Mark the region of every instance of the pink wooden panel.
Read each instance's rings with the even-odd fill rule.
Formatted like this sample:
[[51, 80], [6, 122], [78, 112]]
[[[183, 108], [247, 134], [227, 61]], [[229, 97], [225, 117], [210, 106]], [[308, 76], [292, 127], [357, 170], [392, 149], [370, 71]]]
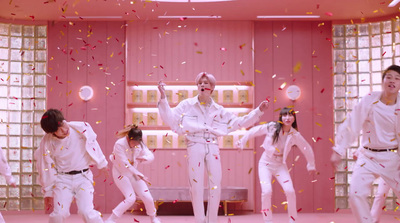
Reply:
[[[48, 80], [48, 108], [52, 107], [62, 109], [67, 120], [81, 120], [90, 123], [97, 134], [99, 143], [106, 157], [112, 152], [112, 147], [115, 141], [114, 133], [124, 127], [124, 113], [125, 71], [124, 67], [125, 59], [125, 31], [122, 27], [124, 22], [88, 22], [82, 21], [71, 25], [67, 23], [61, 23], [49, 24], [49, 36], [54, 37], [49, 39], [49, 69], [50, 76]], [[122, 196], [117, 189], [113, 186], [111, 177], [105, 181], [104, 177], [97, 176], [98, 171], [93, 167], [96, 182], [94, 203], [96, 208], [102, 212], [110, 212], [115, 205], [122, 200]], [[87, 102], [81, 101], [78, 96], [79, 88], [83, 85], [90, 85], [94, 90], [94, 98]], [[114, 192], [106, 194], [106, 190]]]
[[[260, 71], [261, 73], [254, 73], [255, 93], [255, 104], [259, 104], [263, 100], [267, 98], [271, 101], [269, 109], [265, 111], [263, 117], [262, 115], [261, 121], [268, 121], [272, 120], [274, 107], [273, 99], [274, 97], [273, 90], [274, 86], [274, 82], [272, 81], [272, 77], [274, 74], [272, 63], [273, 57], [273, 49], [272, 38], [274, 38], [272, 34], [273, 22], [255, 22], [255, 28], [254, 37], [255, 47], [254, 68]], [[258, 163], [261, 156], [264, 150], [259, 147], [264, 140], [261, 136], [255, 139], [255, 148], [256, 152], [255, 165], [255, 195], [255, 207], [256, 212], [261, 211], [261, 192], [259, 180], [258, 175]]]
[[[312, 24], [308, 22], [292, 22], [292, 36], [293, 40], [292, 61], [291, 67], [293, 75], [291, 83], [298, 85], [303, 91], [301, 97], [293, 103], [296, 110], [300, 112], [297, 115], [299, 131], [311, 146], [315, 146], [312, 140], [314, 127], [313, 122], [314, 114], [312, 110], [313, 102], [312, 98], [313, 80], [312, 71], [313, 67], [312, 60], [312, 40], [311, 36]], [[319, 186], [319, 181], [313, 183], [314, 178], [308, 174], [306, 167], [307, 163], [305, 158], [301, 152], [295, 149], [287, 161], [288, 165], [294, 165], [292, 171], [292, 178], [295, 185], [295, 189], [297, 193], [297, 208], [302, 210], [300, 212], [312, 212], [316, 211], [313, 202], [314, 189]], [[292, 68], [301, 63], [301, 68], [298, 72], [294, 73]]]
[[314, 124], [314, 129], [313, 136], [319, 141], [314, 144], [314, 151], [317, 158], [316, 163], [320, 176], [318, 177], [319, 185], [315, 188], [314, 195], [314, 208], [322, 208], [322, 212], [331, 212], [335, 211], [334, 188], [334, 180], [331, 180], [334, 175], [334, 171], [330, 163], [330, 159], [332, 143], [328, 140], [334, 138], [333, 123], [333, 90], [332, 51], [332, 44], [331, 40], [332, 32], [332, 24], [329, 22], [324, 22], [325, 25], [319, 26], [319, 22], [312, 22], [312, 28], [313, 50], [315, 50], [315, 54], [313, 56], [313, 65], [317, 65], [321, 71], [319, 71], [313, 67], [313, 85], [315, 86], [313, 89], [313, 103], [314, 123], [318, 122], [323, 127], [320, 127]]
[[67, 75], [68, 73], [66, 68], [68, 63], [67, 45], [68, 41], [68, 35], [67, 22], [60, 22], [56, 23], [48, 23], [48, 73], [49, 75], [47, 79], [47, 108], [54, 108], [59, 109], [65, 112], [66, 111], [67, 101], [66, 93], [67, 91]]
[[[308, 175], [305, 167], [306, 163], [304, 158], [299, 151], [293, 151], [287, 159], [289, 168], [294, 163], [291, 173], [297, 195], [297, 208], [304, 212], [329, 212], [333, 210], [334, 202], [334, 197], [331, 190], [333, 183], [328, 180], [332, 174], [332, 170], [326, 167], [329, 163], [330, 149], [331, 145], [325, 144], [332, 135], [332, 87], [325, 87], [323, 98], [320, 97], [322, 86], [332, 86], [332, 78], [325, 75], [330, 75], [331, 49], [326, 44], [326, 38], [331, 35], [326, 30], [332, 28], [330, 24], [318, 29], [318, 23], [304, 22], [255, 22], [255, 69], [262, 71], [262, 75], [255, 73], [255, 96], [256, 104], [267, 96], [276, 97], [276, 102], [272, 104], [269, 110], [263, 117], [264, 121], [277, 120], [279, 112], [277, 109], [289, 105], [294, 105], [299, 112], [298, 117], [299, 130], [309, 143], [313, 146], [316, 157], [317, 169], [322, 173], [313, 178]], [[280, 202], [287, 200], [276, 182], [273, 187], [274, 191], [272, 203], [277, 206], [276, 212], [286, 212]], [[302, 90], [302, 97], [293, 103], [286, 97], [285, 90], [290, 84], [297, 84]], [[256, 184], [256, 211], [260, 210], [259, 186]], [[301, 67], [300, 72], [294, 73], [293, 68], [300, 61]], [[312, 141], [313, 136], [316, 140], [318, 136], [325, 140], [319, 140], [316, 144]], [[256, 148], [260, 145], [263, 139], [256, 139]], [[283, 91], [278, 89], [286, 81], [286, 87]], [[318, 196], [325, 193], [323, 202]], [[257, 160], [262, 151], [257, 152]], [[325, 31], [324, 35], [320, 34], [321, 29]], [[315, 64], [320, 70], [317, 74]], [[323, 56], [316, 56], [314, 51]], [[277, 74], [275, 78], [271, 79], [273, 74]], [[269, 75], [262, 76], [265, 72]], [[301, 158], [295, 161], [297, 156]], [[312, 184], [313, 179], [317, 180]]]
[[67, 88], [66, 97], [67, 101], [67, 105], [65, 114], [70, 121], [76, 121], [85, 120], [85, 118], [87, 107], [87, 102], [82, 101], [79, 97], [79, 91], [82, 85], [87, 85], [87, 66], [83, 64], [87, 61], [87, 50], [82, 50], [81, 47], [85, 46], [84, 41], [88, 42], [87, 33], [87, 23], [81, 22], [82, 23], [77, 23], [73, 26], [68, 24], [68, 43], [67, 47], [68, 59], [67, 72], [68, 70]]
[[[127, 70], [128, 80], [137, 81], [157, 81], [161, 79], [168, 81], [193, 81], [196, 75], [203, 70], [214, 74], [218, 81], [252, 81], [252, 23], [247, 21], [149, 21], [145, 23], [137, 22], [129, 23], [127, 29], [128, 55]], [[226, 48], [226, 51], [222, 51], [221, 48]], [[245, 45], [240, 49], [243, 44]]]
[[[125, 28], [122, 23], [107, 22], [107, 38], [111, 36], [113, 40], [106, 41], [107, 51], [106, 57], [107, 67], [108, 68], [105, 74], [105, 81], [106, 79], [105, 87], [109, 88], [105, 95], [106, 105], [106, 118], [107, 122], [105, 123], [105, 144], [102, 148], [108, 161], [109, 154], [112, 153], [114, 144], [117, 139], [114, 135], [119, 130], [123, 128], [126, 123], [124, 122], [125, 118], [124, 100], [125, 98]], [[110, 178], [105, 181], [105, 209], [108, 214], [123, 198], [117, 187], [112, 183], [111, 172], [110, 174]], [[109, 168], [113, 165], [109, 162]]]

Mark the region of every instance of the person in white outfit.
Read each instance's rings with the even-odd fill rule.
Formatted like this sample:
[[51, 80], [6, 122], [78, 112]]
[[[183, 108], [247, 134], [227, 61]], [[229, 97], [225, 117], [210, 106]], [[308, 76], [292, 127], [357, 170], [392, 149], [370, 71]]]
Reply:
[[275, 177], [282, 187], [286, 195], [289, 219], [289, 222], [295, 222], [297, 219], [296, 196], [292, 181], [286, 163], [287, 157], [292, 148], [298, 148], [304, 155], [308, 163], [307, 166], [307, 170], [312, 174], [316, 171], [315, 166], [315, 162], [313, 150], [309, 144], [298, 131], [295, 110], [286, 107], [281, 109], [278, 122], [271, 122], [261, 125], [256, 126], [247, 131], [241, 139], [236, 143], [241, 150], [248, 140], [254, 137], [265, 135], [265, 138], [262, 146], [264, 150], [259, 162], [259, 177], [262, 193], [262, 210], [263, 218], [265, 223], [272, 223], [272, 206], [271, 202], [272, 194], [272, 177]]
[[362, 131], [362, 147], [353, 171], [350, 187], [349, 196], [349, 203], [353, 213], [359, 223], [371, 223], [374, 221], [370, 211], [370, 207], [368, 197], [370, 194], [372, 183], [377, 177], [381, 177], [393, 190], [398, 198], [400, 194], [400, 157], [398, 153], [398, 149], [400, 141], [400, 116], [398, 113], [400, 110], [400, 67], [396, 65], [392, 65], [383, 72], [382, 79], [382, 92], [373, 92], [363, 97], [343, 123], [339, 126], [335, 140], [335, 144], [331, 158], [332, 163], [337, 167], [341, 162], [341, 158], [346, 155], [346, 150], [355, 142]]
[[[215, 87], [216, 83], [215, 77], [211, 74], [203, 72], [197, 75], [195, 82], [198, 88], [198, 95], [181, 101], [175, 108], [171, 109], [166, 99], [164, 84], [161, 80], [158, 87], [161, 95], [158, 105], [159, 112], [162, 119], [173, 131], [180, 135], [185, 135], [187, 142], [188, 164], [189, 182], [193, 209], [196, 223], [218, 223], [217, 219], [221, 190], [221, 180], [222, 176], [220, 154], [217, 137], [226, 135], [231, 132], [243, 127], [248, 127], [256, 123], [263, 112], [268, 106], [268, 102], [264, 101], [255, 109], [248, 114], [242, 117], [238, 117], [213, 101], [211, 95]], [[207, 168], [208, 183], [209, 189], [207, 215], [205, 215], [203, 194], [204, 192], [204, 168]]]
[[391, 189], [389, 185], [381, 178], [379, 180], [377, 192], [376, 192], [372, 207], [371, 208], [371, 214], [374, 223], [379, 223], [381, 218], [382, 212], [385, 206], [385, 203], [386, 197], [390, 189]]
[[[13, 187], [16, 187], [16, 183], [15, 180], [12, 175], [10, 167], [8, 164], [7, 160], [4, 155], [2, 149], [0, 149], [0, 174], [4, 176], [6, 180], [7, 184]], [[5, 221], [1, 213], [0, 214], [0, 223], [5, 223]]]
[[148, 188], [147, 184], [150, 184], [148, 178], [138, 171], [137, 167], [139, 163], [149, 163], [154, 160], [154, 156], [142, 140], [142, 131], [135, 125], [129, 125], [125, 129], [118, 131], [117, 136], [121, 138], [116, 141], [113, 152], [110, 156], [110, 159], [113, 164], [112, 171], [114, 182], [119, 189], [124, 195], [125, 199], [114, 208], [110, 217], [104, 223], [114, 223], [122, 216], [124, 212], [134, 204], [136, 200], [136, 194], [144, 203], [147, 215], [149, 215], [151, 219], [151, 223], [162, 223], [156, 216], [156, 210], [152, 196]]
[[60, 111], [55, 109], [49, 109], [43, 115], [40, 123], [42, 128], [46, 133], [34, 155], [36, 162], [36, 167], [39, 174], [38, 179], [44, 193], [46, 210], [53, 207], [53, 211], [49, 217], [49, 223], [62, 223], [70, 215], [69, 208], [74, 197], [79, 211], [86, 223], [103, 223], [100, 212], [94, 210], [93, 200], [94, 186], [93, 175], [89, 167], [95, 164], [106, 177], [108, 176], [107, 167], [108, 163], [96, 139], [97, 137], [89, 123], [83, 122], [67, 122]]
[[[374, 197], [373, 203], [371, 209], [371, 215], [374, 223], [379, 223], [381, 218], [382, 212], [385, 206], [386, 197], [390, 189], [391, 189], [389, 185], [381, 178], [379, 178], [378, 187]], [[356, 160], [361, 149], [365, 149], [360, 147], [353, 155], [353, 159]]]

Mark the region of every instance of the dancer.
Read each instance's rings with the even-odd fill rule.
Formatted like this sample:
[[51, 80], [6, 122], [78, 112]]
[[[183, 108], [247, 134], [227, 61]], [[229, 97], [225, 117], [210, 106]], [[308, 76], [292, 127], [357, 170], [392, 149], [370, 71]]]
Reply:
[[149, 215], [151, 219], [151, 223], [162, 223], [156, 216], [156, 211], [153, 199], [148, 188], [147, 184], [150, 184], [148, 178], [138, 171], [137, 167], [139, 163], [148, 163], [154, 160], [154, 156], [153, 154], [142, 141], [142, 131], [135, 125], [130, 125], [124, 129], [119, 131], [116, 135], [120, 138], [116, 141], [113, 152], [110, 156], [110, 160], [112, 161], [113, 165], [112, 171], [114, 182], [126, 198], [113, 209], [112, 214], [104, 223], [114, 223], [122, 216], [124, 212], [134, 204], [136, 200], [135, 192], [143, 202], [145, 206], [147, 215]]
[[49, 223], [62, 223], [70, 214], [69, 210], [73, 198], [75, 198], [79, 213], [83, 216], [84, 221], [88, 223], [103, 223], [100, 212], [94, 210], [93, 199], [94, 188], [93, 185], [93, 175], [88, 166], [95, 165], [107, 178], [107, 162], [97, 141], [97, 136], [89, 124], [85, 122], [67, 122], [60, 111], [55, 109], [49, 109], [43, 115], [40, 123], [42, 128], [46, 133], [34, 155], [39, 176], [39, 182], [44, 193], [46, 209], [53, 207], [53, 211], [49, 217]]
[[400, 107], [399, 93], [400, 87], [400, 67], [396, 65], [392, 65], [383, 72], [382, 79], [382, 92], [373, 92], [363, 97], [343, 123], [339, 127], [337, 132], [331, 160], [336, 167], [341, 163], [341, 157], [345, 157], [346, 151], [358, 137], [362, 131], [362, 148], [354, 168], [351, 181], [355, 183], [350, 184], [349, 199], [349, 203], [353, 213], [359, 223], [373, 223], [373, 218], [371, 215], [368, 199], [372, 183], [378, 175], [392, 188], [398, 198], [400, 195], [400, 176], [399, 171], [400, 161], [400, 157], [397, 152], [400, 140], [399, 128], [400, 118], [398, 114]]
[[[0, 173], [5, 177], [7, 184], [13, 187], [16, 187], [16, 183], [15, 180], [12, 175], [10, 167], [7, 162], [7, 160], [4, 155], [2, 149], [0, 149]], [[0, 214], [0, 223], [5, 223], [5, 221], [1, 213]]]
[[[263, 112], [268, 106], [268, 102], [264, 101], [255, 109], [248, 114], [242, 117], [238, 117], [213, 101], [211, 95], [215, 87], [216, 83], [215, 77], [211, 74], [203, 72], [197, 75], [195, 82], [198, 88], [198, 96], [181, 101], [175, 108], [171, 109], [166, 99], [164, 84], [161, 80], [158, 87], [161, 95], [161, 98], [158, 104], [159, 112], [162, 119], [173, 131], [180, 135], [185, 135], [187, 140], [188, 164], [189, 182], [194, 213], [196, 223], [217, 223], [218, 208], [220, 200], [222, 171], [217, 137], [225, 135], [242, 127], [248, 127], [258, 121]], [[205, 215], [203, 202], [204, 184], [204, 167], [208, 170], [209, 190], [207, 215]]]
[[376, 192], [372, 207], [371, 208], [371, 215], [373, 219], [373, 223], [379, 223], [385, 204], [386, 197], [390, 189], [390, 186], [381, 178], [380, 177], [379, 182], [377, 192]]
[[272, 223], [272, 207], [271, 203], [272, 193], [272, 177], [274, 176], [280, 184], [285, 192], [287, 199], [289, 222], [291, 223], [297, 221], [296, 196], [292, 181], [286, 164], [286, 158], [292, 148], [297, 147], [304, 155], [308, 163], [307, 165], [307, 169], [310, 173], [314, 173], [316, 171], [315, 166], [314, 154], [312, 148], [298, 131], [296, 115], [293, 109], [285, 107], [280, 111], [279, 120], [278, 122], [271, 122], [251, 128], [237, 143], [240, 149], [242, 149], [248, 140], [256, 136], [266, 135], [262, 146], [264, 150], [259, 162], [259, 177], [262, 193], [262, 208], [263, 218], [265, 223]]
[[[389, 185], [381, 178], [379, 178], [378, 187], [374, 197], [373, 203], [371, 209], [371, 214], [373, 221], [373, 223], [379, 223], [385, 204], [386, 197], [390, 189], [391, 189]], [[360, 147], [355, 153], [354, 151], [353, 158], [355, 160], [357, 160], [360, 150], [365, 149]]]

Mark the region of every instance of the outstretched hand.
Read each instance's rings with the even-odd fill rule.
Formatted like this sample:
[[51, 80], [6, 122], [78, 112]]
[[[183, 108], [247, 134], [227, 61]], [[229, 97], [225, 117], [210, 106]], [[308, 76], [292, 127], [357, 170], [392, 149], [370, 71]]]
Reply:
[[161, 95], [161, 99], [164, 99], [166, 97], [165, 92], [165, 88], [164, 88], [166, 84], [165, 84], [161, 79], [158, 84], [158, 88]]
[[269, 106], [269, 101], [267, 100], [263, 100], [265, 101], [262, 101], [258, 107], [259, 107], [260, 111], [262, 111], [262, 112], [268, 108]]

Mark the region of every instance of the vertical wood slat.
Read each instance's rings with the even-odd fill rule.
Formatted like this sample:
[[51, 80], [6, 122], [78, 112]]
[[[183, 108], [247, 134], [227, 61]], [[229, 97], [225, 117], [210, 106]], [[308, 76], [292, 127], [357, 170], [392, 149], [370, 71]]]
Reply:
[[[193, 21], [183, 22], [173, 21], [169, 22], [161, 21], [150, 21], [146, 23], [136, 22], [131, 22], [127, 28], [128, 52], [127, 74], [128, 80], [135, 81], [157, 81], [161, 79], [168, 81], [193, 81], [196, 75], [200, 72], [204, 71], [212, 73], [216, 76], [217, 81], [230, 81], [234, 80], [239, 82], [248, 81], [253, 81], [252, 68], [252, 53], [251, 49], [252, 41], [252, 23], [249, 21]], [[220, 51], [223, 46], [228, 51]], [[238, 46], [246, 44], [242, 49]], [[245, 75], [241, 74], [242, 69]], [[160, 65], [164, 67], [164, 69], [160, 68]]]
[[[83, 22], [71, 24], [64, 22], [49, 24], [48, 29], [49, 36], [55, 36], [48, 41], [49, 73], [47, 89], [48, 94], [47, 107], [60, 109], [64, 112], [65, 118], [69, 121], [88, 121], [97, 134], [99, 143], [107, 159], [112, 150], [113, 145], [116, 140], [114, 133], [124, 125], [125, 84], [124, 76], [125, 72], [124, 65], [121, 61], [125, 61], [125, 49], [122, 45], [125, 41], [125, 30], [120, 28], [124, 26], [124, 22]], [[122, 195], [116, 187], [111, 190], [107, 189], [113, 186], [111, 177], [105, 181], [103, 176], [99, 176], [94, 179], [96, 183], [94, 200], [95, 206], [100, 212], [110, 212], [115, 205], [122, 200]], [[78, 95], [79, 90], [82, 85], [90, 85], [94, 90], [94, 98], [87, 102], [82, 101]], [[92, 168], [94, 175], [98, 176], [96, 168]], [[106, 189], [114, 192], [106, 194]], [[115, 88], [110, 82], [115, 82]], [[113, 58], [109, 57], [113, 51]], [[109, 92], [106, 87], [110, 88]]]
[[[333, 137], [332, 120], [332, 88], [333, 84], [331, 74], [331, 46], [329, 40], [331, 24], [325, 22], [325, 26], [318, 27], [319, 22], [255, 22], [254, 36], [255, 40], [255, 69], [262, 70], [262, 74], [255, 73], [255, 105], [267, 97], [276, 98], [276, 102], [272, 103], [269, 109], [263, 117], [263, 121], [277, 120], [279, 111], [274, 111], [284, 106], [292, 105], [301, 113], [297, 113], [299, 129], [301, 133], [312, 146], [315, 154], [317, 170], [321, 173], [313, 178], [309, 176], [305, 167], [306, 163], [304, 156], [298, 151], [292, 151], [287, 160], [289, 168], [294, 164], [291, 173], [297, 195], [297, 208], [305, 212], [332, 212], [334, 208], [333, 182], [328, 179], [334, 175], [329, 163], [332, 144], [328, 140]], [[278, 207], [277, 212], [286, 212], [280, 203], [286, 200], [284, 194], [280, 192], [281, 187], [275, 182], [272, 202]], [[293, 103], [286, 96], [286, 88], [292, 84], [298, 85], [302, 91], [301, 97]], [[257, 183], [256, 185], [256, 211], [260, 210], [260, 197], [261, 192]], [[302, 67], [298, 73], [293, 73], [293, 68], [299, 61]], [[256, 148], [262, 143], [263, 139], [255, 139]], [[277, 89], [286, 81], [286, 86], [283, 90]], [[257, 163], [262, 152], [257, 151], [256, 158]], [[300, 156], [299, 160], [295, 162], [296, 156]], [[315, 143], [311, 138], [318, 139]], [[270, 78], [276, 74], [275, 79]], [[264, 52], [267, 47], [268, 51]], [[314, 66], [318, 67], [319, 71]]]

